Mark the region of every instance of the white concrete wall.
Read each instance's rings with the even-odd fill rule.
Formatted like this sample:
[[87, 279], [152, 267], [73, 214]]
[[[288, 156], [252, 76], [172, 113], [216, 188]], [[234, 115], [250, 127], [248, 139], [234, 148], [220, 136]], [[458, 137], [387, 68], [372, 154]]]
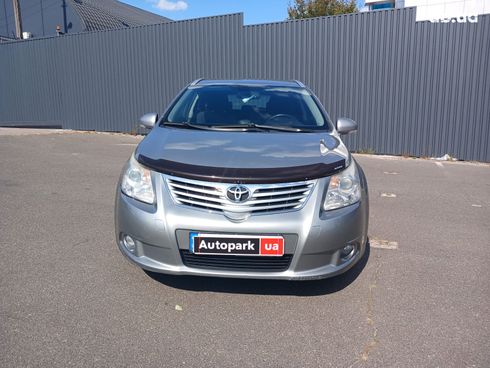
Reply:
[[417, 7], [417, 21], [433, 20], [438, 19], [436, 20], [451, 18], [477, 16], [477, 15], [490, 13], [490, 0], [405, 0], [405, 7]]

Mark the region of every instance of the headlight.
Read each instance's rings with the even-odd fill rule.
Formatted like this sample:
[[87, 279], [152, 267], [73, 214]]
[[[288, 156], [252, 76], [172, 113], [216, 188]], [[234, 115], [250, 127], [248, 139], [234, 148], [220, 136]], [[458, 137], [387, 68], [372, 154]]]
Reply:
[[135, 160], [133, 155], [128, 163], [122, 178], [121, 187], [122, 192], [128, 196], [143, 202], [151, 204], [154, 203], [155, 198], [150, 171], [142, 166]]
[[348, 168], [341, 172], [331, 177], [329, 185], [323, 205], [323, 210], [326, 211], [333, 210], [353, 204], [359, 201], [361, 197], [360, 181], [355, 162], [351, 162]]

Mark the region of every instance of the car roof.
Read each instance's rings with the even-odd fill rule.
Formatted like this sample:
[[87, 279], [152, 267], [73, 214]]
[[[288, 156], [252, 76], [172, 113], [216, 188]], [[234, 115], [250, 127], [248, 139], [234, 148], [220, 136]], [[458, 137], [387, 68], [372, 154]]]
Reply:
[[300, 87], [304, 88], [305, 87], [301, 82], [297, 81], [287, 81], [265, 80], [244, 79], [238, 80], [213, 80], [201, 79], [192, 83], [192, 85], [222, 85], [245, 86], [249, 86], [272, 87], [293, 87], [297, 88]]

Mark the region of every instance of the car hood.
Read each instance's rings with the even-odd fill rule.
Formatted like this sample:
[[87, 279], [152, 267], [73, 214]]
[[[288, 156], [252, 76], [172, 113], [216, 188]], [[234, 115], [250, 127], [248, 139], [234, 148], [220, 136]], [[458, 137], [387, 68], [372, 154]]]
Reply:
[[268, 183], [307, 180], [331, 175], [343, 169], [349, 159], [349, 153], [339, 138], [333, 133], [322, 132], [314, 133], [208, 131], [163, 127], [155, 127], [139, 145], [135, 153], [135, 158], [142, 164], [156, 171], [171, 175], [209, 181], [252, 183]]

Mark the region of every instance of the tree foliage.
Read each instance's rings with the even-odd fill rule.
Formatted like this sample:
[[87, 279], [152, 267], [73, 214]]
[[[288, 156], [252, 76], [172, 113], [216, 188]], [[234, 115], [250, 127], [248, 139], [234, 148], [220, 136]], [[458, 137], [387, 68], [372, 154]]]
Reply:
[[288, 9], [288, 19], [301, 19], [322, 16], [327, 16], [345, 14], [357, 12], [357, 9], [355, 0], [294, 0], [294, 4], [289, 4]]

